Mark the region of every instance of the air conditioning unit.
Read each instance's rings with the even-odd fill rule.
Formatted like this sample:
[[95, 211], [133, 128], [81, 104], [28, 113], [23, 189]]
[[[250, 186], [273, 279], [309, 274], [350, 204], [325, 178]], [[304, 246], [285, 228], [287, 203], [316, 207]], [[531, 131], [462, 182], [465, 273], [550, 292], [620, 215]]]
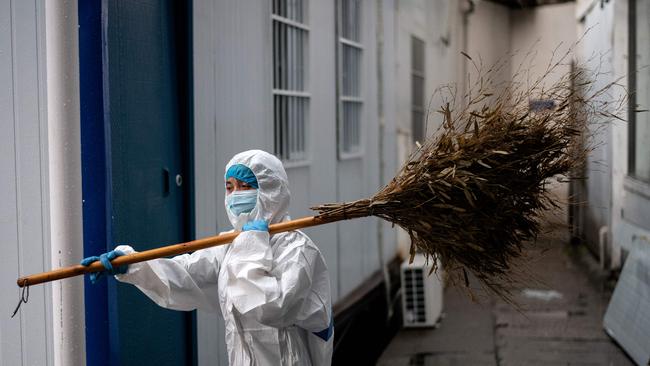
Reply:
[[443, 300], [443, 274], [440, 262], [438, 261], [437, 271], [429, 275], [431, 269], [432, 263], [426, 263], [426, 259], [423, 255], [417, 254], [414, 258], [413, 263], [409, 264], [407, 260], [402, 263], [401, 268], [402, 306], [404, 327], [430, 327], [435, 326], [442, 312]]

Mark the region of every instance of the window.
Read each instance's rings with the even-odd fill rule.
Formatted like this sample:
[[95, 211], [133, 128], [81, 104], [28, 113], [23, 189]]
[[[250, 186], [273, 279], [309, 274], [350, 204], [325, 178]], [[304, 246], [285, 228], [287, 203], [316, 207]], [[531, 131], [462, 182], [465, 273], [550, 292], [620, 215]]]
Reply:
[[628, 57], [629, 67], [629, 90], [630, 94], [628, 116], [628, 145], [629, 175], [640, 180], [650, 183], [650, 112], [635, 112], [639, 109], [644, 110], [650, 109], [650, 73], [644, 68], [640, 70], [637, 68], [650, 64], [650, 1], [629, 0], [629, 54], [637, 57]]
[[361, 75], [363, 47], [361, 43], [361, 18], [362, 0], [338, 0], [338, 64], [339, 78], [338, 82], [339, 112], [338, 120], [339, 124], [339, 155], [344, 156], [357, 154], [361, 152], [362, 111], [363, 101], [361, 93]]
[[309, 112], [308, 73], [308, 41], [309, 29], [307, 25], [307, 0], [272, 0], [273, 75], [274, 138], [274, 148], [276, 156], [287, 162], [306, 160]]
[[411, 129], [413, 142], [422, 142], [425, 137], [425, 97], [425, 43], [417, 37], [411, 36], [411, 92], [412, 120]]

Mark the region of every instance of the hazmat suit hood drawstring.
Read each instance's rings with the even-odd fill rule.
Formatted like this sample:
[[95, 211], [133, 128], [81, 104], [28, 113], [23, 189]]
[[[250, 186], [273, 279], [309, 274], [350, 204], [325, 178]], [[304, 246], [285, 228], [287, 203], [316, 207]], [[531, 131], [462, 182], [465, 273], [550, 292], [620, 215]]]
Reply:
[[290, 196], [289, 185], [287, 175], [280, 160], [273, 155], [261, 150], [248, 150], [234, 156], [228, 163], [225, 168], [225, 174], [231, 166], [238, 164], [244, 165], [250, 169], [256, 177], [258, 185], [257, 193], [257, 201], [254, 209], [249, 213], [243, 213], [237, 216], [228, 209], [226, 200], [227, 192], [224, 197], [224, 202], [229, 219], [234, 229], [239, 231], [246, 222], [256, 220], [264, 220], [271, 224], [289, 220], [288, 210], [290, 202]]

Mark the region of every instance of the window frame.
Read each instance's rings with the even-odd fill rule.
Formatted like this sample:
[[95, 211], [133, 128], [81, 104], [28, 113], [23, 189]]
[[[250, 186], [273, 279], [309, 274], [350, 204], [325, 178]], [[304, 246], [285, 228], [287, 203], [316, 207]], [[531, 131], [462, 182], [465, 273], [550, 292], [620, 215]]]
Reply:
[[627, 175], [637, 180], [643, 181], [636, 176], [636, 113], [637, 98], [636, 94], [637, 88], [637, 79], [635, 71], [637, 67], [636, 57], [637, 53], [637, 27], [636, 0], [628, 0], [628, 71], [628, 90], [629, 94], [627, 107], [628, 111], [628, 164]]
[[[311, 95], [309, 91], [310, 80], [310, 35], [311, 29], [309, 25], [309, 0], [299, 0], [301, 15], [300, 20], [293, 19], [276, 13], [276, 7], [293, 0], [275, 0], [270, 2], [269, 11], [270, 16], [272, 87], [273, 131], [273, 149], [276, 156], [281, 159], [286, 168], [309, 165], [311, 153], [310, 145]], [[296, 89], [282, 88], [277, 85], [278, 58], [279, 54], [291, 54], [297, 47], [297, 39], [290, 41], [280, 39], [281, 35], [275, 34], [280, 26], [296, 29], [304, 34], [301, 47], [301, 52], [296, 53], [294, 58], [287, 57], [286, 61], [287, 65], [281, 65], [288, 69], [300, 62], [302, 90]], [[291, 98], [299, 98], [305, 101], [300, 107], [303, 119], [301, 124], [298, 119], [290, 120], [288, 110]], [[295, 143], [302, 146], [302, 150], [298, 152], [297, 157], [293, 157], [291, 153]], [[278, 108], [277, 100], [283, 100], [280, 112]], [[279, 114], [282, 114], [282, 122], [279, 122]], [[284, 131], [280, 137], [278, 131], [282, 129]], [[299, 127], [298, 134], [296, 134], [296, 127]], [[295, 108], [299, 103], [294, 104]]]
[[[410, 37], [410, 51], [411, 55], [410, 72], [410, 90], [411, 96], [410, 100], [411, 122], [411, 140], [414, 145], [417, 142], [422, 143], [426, 138], [426, 124], [427, 120], [426, 116], [427, 110], [424, 96], [426, 92], [426, 42], [418, 36], [411, 34]], [[422, 46], [421, 50], [422, 58], [421, 66], [423, 70], [416, 70], [414, 67], [414, 57], [415, 51], [414, 47], [417, 41]], [[421, 80], [421, 89], [422, 105], [415, 104], [414, 85], [414, 81], [416, 78]], [[416, 140], [414, 114], [419, 112], [422, 116], [420, 129], [422, 134], [421, 141]]]
[[[356, 159], [362, 157], [365, 153], [365, 135], [364, 131], [365, 123], [365, 114], [364, 71], [366, 71], [365, 59], [364, 55], [365, 49], [363, 42], [365, 33], [364, 31], [363, 10], [364, 2], [361, 0], [336, 0], [336, 24], [335, 28], [336, 56], [336, 95], [337, 153], [339, 160], [343, 160]], [[359, 51], [358, 73], [356, 76], [358, 80], [358, 95], [345, 95], [343, 92], [344, 87], [343, 82], [344, 68], [343, 51], [345, 47], [349, 47]], [[350, 151], [346, 151], [344, 144], [346, 129], [344, 117], [344, 105], [347, 103], [353, 103], [359, 106], [359, 116], [357, 128], [358, 138], [355, 150]], [[357, 36], [357, 40], [345, 38], [343, 34], [343, 4], [348, 1], [357, 1], [359, 5]]]

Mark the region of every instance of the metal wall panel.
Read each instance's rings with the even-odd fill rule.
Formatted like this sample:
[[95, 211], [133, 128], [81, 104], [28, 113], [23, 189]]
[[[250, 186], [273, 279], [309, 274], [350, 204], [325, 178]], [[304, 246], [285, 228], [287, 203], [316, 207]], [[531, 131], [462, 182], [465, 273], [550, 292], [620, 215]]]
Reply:
[[[0, 233], [4, 239], [3, 254], [0, 259], [0, 266], [3, 280], [0, 289], [4, 295], [1, 301], [4, 311], [14, 310], [19, 292], [13, 279], [19, 276], [49, 270], [49, 251], [47, 153], [47, 130], [44, 69], [44, 4], [40, 1], [13, 1], [0, 2], [0, 106], [2, 126], [0, 137], [0, 183], [3, 188], [0, 194]], [[8, 313], [0, 318], [0, 365], [52, 365], [52, 333], [51, 308], [49, 286], [36, 286], [30, 290], [29, 304], [24, 305], [14, 319], [9, 319]]]
[[[395, 18], [396, 0], [376, 0], [381, 8], [377, 9], [378, 15], [377, 32], [381, 32], [381, 48], [378, 44], [378, 56], [382, 58], [376, 60], [377, 66], [376, 77], [370, 77], [377, 80], [377, 88], [382, 88], [377, 100], [382, 104], [377, 107], [379, 112], [377, 118], [380, 123], [378, 133], [378, 151], [382, 154], [383, 160], [378, 167], [379, 185], [386, 185], [395, 175], [398, 168], [397, 139], [397, 107], [395, 102], [397, 91], [396, 86], [398, 81], [396, 73], [396, 51], [397, 53]], [[388, 222], [380, 221], [382, 226], [382, 233], [381, 237], [385, 262], [390, 261], [397, 251], [397, 238], [396, 231]]]
[[[379, 165], [383, 152], [378, 151], [378, 138], [379, 126], [377, 88], [377, 36], [376, 31], [377, 11], [375, 2], [367, 1], [362, 3], [361, 28], [361, 42], [364, 48], [361, 66], [361, 97], [363, 101], [363, 110], [361, 120], [361, 153], [356, 157], [340, 159], [337, 164], [337, 201], [349, 201], [367, 197], [375, 193], [380, 188]], [[380, 227], [375, 219], [362, 219], [339, 224], [338, 267], [338, 298], [343, 297], [358, 286], [374, 272], [380, 269], [377, 246]], [[393, 251], [386, 253], [386, 257], [392, 257]], [[396, 143], [392, 141], [388, 145]]]
[[[288, 168], [288, 172], [292, 191], [291, 216], [296, 217], [314, 214], [308, 208], [318, 203], [336, 201], [336, 172], [335, 168], [336, 154], [336, 127], [335, 60], [334, 1], [324, 1], [310, 0], [309, 5], [309, 17], [310, 35], [308, 60], [310, 73], [308, 77], [311, 96], [308, 145], [309, 165], [301, 168]], [[322, 252], [327, 263], [330, 274], [333, 302], [337, 299], [337, 282], [340, 275], [336, 263], [337, 254], [336, 225], [329, 225], [305, 230]]]
[[[217, 2], [206, 0], [193, 1], [194, 64], [194, 134], [196, 209], [196, 237], [203, 237], [231, 229], [223, 207], [223, 169], [228, 160], [237, 152], [254, 148], [271, 151], [273, 146], [272, 101], [271, 95], [272, 81], [270, 55], [270, 2], [262, 0], [253, 1]], [[222, 316], [199, 311], [197, 317], [198, 360], [200, 365], [215, 364], [228, 365]]]
[[[196, 235], [200, 237], [230, 229], [223, 206], [223, 167], [235, 153], [252, 148], [260, 148], [273, 153], [273, 123], [271, 2], [264, 0], [241, 2], [215, 2], [208, 0], [194, 0], [194, 108], [196, 215]], [[309, 207], [319, 203], [357, 199], [371, 195], [394, 174], [396, 167], [394, 88], [395, 79], [394, 70], [393, 5], [391, 1], [382, 2], [386, 42], [383, 50], [386, 90], [382, 97], [385, 104], [384, 165], [383, 176], [380, 180], [377, 53], [376, 42], [376, 2], [364, 1], [363, 36], [365, 40], [362, 83], [364, 94], [363, 120], [361, 129], [363, 152], [362, 157], [339, 161], [337, 157], [336, 112], [335, 2], [311, 0], [308, 6], [308, 70], [309, 116], [307, 122], [307, 161], [285, 164], [292, 192], [290, 215], [295, 218], [313, 214]], [[396, 249], [395, 232], [388, 224], [380, 226], [374, 218], [306, 229], [307, 233], [321, 250], [329, 267], [333, 298], [335, 302], [362, 283], [368, 276], [379, 268], [377, 240], [382, 229], [386, 260], [393, 257]], [[198, 312], [198, 347], [200, 364], [227, 364], [221, 316]]]

